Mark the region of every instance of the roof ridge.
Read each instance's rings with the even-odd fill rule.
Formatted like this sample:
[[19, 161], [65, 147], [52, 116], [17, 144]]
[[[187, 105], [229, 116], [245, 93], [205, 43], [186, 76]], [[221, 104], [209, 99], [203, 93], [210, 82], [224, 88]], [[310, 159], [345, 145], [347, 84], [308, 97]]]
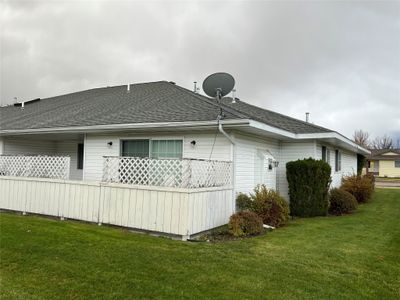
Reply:
[[[73, 92], [69, 92], [48, 97], [42, 98], [40, 98], [41, 102], [43, 100], [48, 100], [54, 98], [67, 96], [80, 93], [98, 90], [116, 88], [118, 88], [129, 85], [127, 84], [123, 84], [121, 85], [105, 86], [86, 89], [81, 90]], [[169, 83], [168, 81], [162, 80], [158, 80], [160, 81], [145, 82], [133, 83], [129, 83], [130, 86], [139, 85], [144, 85], [158, 83]], [[10, 105], [0, 106], [0, 108], [8, 107], [9, 106], [13, 106], [13, 104], [8, 104]]]

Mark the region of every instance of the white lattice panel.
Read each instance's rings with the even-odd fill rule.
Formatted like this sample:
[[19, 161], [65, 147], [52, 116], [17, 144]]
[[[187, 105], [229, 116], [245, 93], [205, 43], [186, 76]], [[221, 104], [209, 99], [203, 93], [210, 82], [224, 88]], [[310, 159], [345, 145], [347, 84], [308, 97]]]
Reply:
[[108, 182], [115, 182], [131, 184], [189, 188], [226, 186], [231, 184], [231, 162], [207, 160], [183, 159], [157, 159], [126, 157], [104, 157], [104, 164], [103, 181]]
[[0, 157], [0, 176], [7, 176], [30, 177], [44, 178], [63, 179], [69, 179], [70, 161], [70, 157], [60, 156], [24, 156], [20, 155], [12, 156], [4, 155]]

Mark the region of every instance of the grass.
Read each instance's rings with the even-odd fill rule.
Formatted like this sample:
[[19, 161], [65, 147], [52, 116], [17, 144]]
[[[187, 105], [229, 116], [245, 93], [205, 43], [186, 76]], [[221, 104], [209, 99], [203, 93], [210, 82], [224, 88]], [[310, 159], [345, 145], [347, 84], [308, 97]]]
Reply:
[[1, 236], [1, 278], [0, 299], [113, 299], [160, 298], [239, 299], [243, 298], [264, 299], [400, 299], [400, 190], [380, 190], [376, 191], [372, 203], [361, 205], [355, 214], [341, 217], [326, 217], [294, 220], [287, 226], [257, 238], [216, 244], [183, 242], [133, 233], [119, 229], [69, 221], [64, 222], [33, 216], [23, 216], [6, 213], [0, 214]]

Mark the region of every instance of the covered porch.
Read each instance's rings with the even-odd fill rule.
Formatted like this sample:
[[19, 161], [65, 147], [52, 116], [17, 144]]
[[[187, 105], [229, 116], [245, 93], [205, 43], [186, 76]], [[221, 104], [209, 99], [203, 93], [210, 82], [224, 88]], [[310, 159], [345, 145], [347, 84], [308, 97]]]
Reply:
[[[83, 180], [84, 156], [84, 134], [56, 134], [20, 135], [0, 137], [0, 155], [11, 156], [20, 156], [20, 160], [14, 160], [22, 167], [23, 162], [25, 159], [21, 157], [49, 156], [53, 157], [52, 161], [53, 162], [41, 160], [43, 164], [50, 163], [49, 168], [52, 164], [57, 167], [62, 163], [66, 163], [62, 159], [56, 160], [54, 157], [69, 157], [68, 168], [68, 176], [63, 179], [79, 180]], [[52, 177], [55, 178], [62, 178], [60, 177]]]

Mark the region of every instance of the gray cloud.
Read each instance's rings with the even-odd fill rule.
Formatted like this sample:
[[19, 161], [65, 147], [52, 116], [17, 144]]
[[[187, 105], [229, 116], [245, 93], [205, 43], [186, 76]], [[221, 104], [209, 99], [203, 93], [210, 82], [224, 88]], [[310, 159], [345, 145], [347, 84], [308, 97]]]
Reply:
[[14, 96], [22, 100], [56, 95], [95, 87], [128, 83], [162, 80], [171, 80], [190, 89], [194, 80], [201, 82], [209, 73], [223, 70], [231, 73], [236, 77], [238, 97], [248, 102], [302, 119], [306, 111], [311, 112], [311, 120], [315, 123], [342, 132], [349, 137], [358, 128], [369, 131], [373, 136], [387, 133], [400, 138], [400, 3], [387, 1], [375, 2], [263, 2], [259, 1], [231, 2], [201, 2], [73, 1], [2, 1], [1, 6], [1, 57], [0, 104], [12, 103]]

